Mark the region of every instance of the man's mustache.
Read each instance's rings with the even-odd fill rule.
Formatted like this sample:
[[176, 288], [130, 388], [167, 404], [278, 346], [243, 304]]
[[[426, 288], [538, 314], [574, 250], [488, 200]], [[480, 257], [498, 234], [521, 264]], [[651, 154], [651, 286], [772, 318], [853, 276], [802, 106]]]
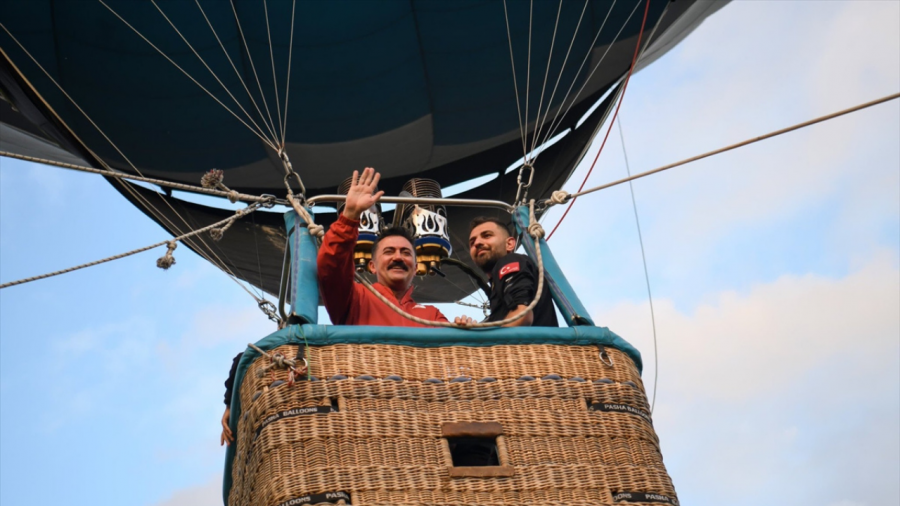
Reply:
[[401, 261], [395, 261], [390, 263], [386, 268], [391, 269], [395, 267], [399, 267], [408, 272], [409, 268], [406, 264]]

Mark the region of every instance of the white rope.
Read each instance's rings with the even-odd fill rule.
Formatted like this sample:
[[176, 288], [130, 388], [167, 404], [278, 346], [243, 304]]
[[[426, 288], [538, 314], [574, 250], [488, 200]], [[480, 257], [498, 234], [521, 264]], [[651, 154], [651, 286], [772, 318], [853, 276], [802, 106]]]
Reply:
[[[185, 43], [197, 58], [216, 80], [245, 115], [255, 128], [259, 136], [264, 137], [265, 133], [253, 119], [240, 103], [221, 80], [189, 42], [186, 38], [154, 0], [151, 0], [151, 2], [173, 29]], [[272, 141], [275, 142], [273, 137]]]
[[[633, 182], [629, 182], [637, 231], [638, 232], [641, 254], [650, 309], [653, 339], [654, 361], [654, 377], [653, 388], [650, 407], [650, 413], [653, 414], [657, 392], [659, 368], [658, 357], [657, 331], [655, 321], [655, 313], [645, 251], [639, 217], [633, 185]], [[630, 166], [626, 149], [620, 115], [617, 122], [627, 174], [630, 176]]]
[[565, 203], [572, 199], [638, 179], [699, 160], [790, 132], [883, 103], [900, 98], [900, 92], [833, 113], [749, 139], [670, 164], [585, 190], [572, 194], [562, 191], [554, 192], [552, 198], [542, 203], [550, 205]]
[[265, 125], [272, 136], [273, 140], [276, 136], [274, 130], [270, 124], [266, 122], [266, 120], [255, 99], [249, 89], [244, 80], [230, 56], [227, 50], [218, 35], [211, 22], [208, 18], [198, 0], [195, 0], [197, 6], [207, 23], [229, 62], [251, 101], [251, 102], [259, 115], [261, 122]]
[[523, 122], [520, 101], [518, 92], [516, 71], [515, 70], [514, 56], [510, 30], [506, 0], [503, 0], [504, 12], [506, 23], [512, 71], [518, 116], [519, 122], [520, 134], [522, 142], [523, 152], [523, 157], [527, 157], [526, 131]]
[[[259, 78], [257, 71], [245, 37], [239, 19], [233, 0], [229, 0], [235, 19], [236, 24], [238, 28], [240, 38], [242, 39], [254, 76], [258, 86], [263, 104], [269, 119], [269, 121], [272, 126], [273, 131], [275, 130], [274, 123]], [[273, 145], [273, 149], [278, 150]]]
[[97, 0], [121, 21], [167, 60], [187, 77], [205, 92], [252, 132], [256, 135], [265, 143], [274, 149], [277, 149], [272, 142], [251, 127], [242, 119], [220, 100], [201, 84], [192, 76], [176, 63], [138, 30], [129, 23], [113, 9], [102, 0]]
[[[525, 105], [525, 112], [524, 121], [525, 119], [524, 131], [526, 138], [526, 149], [527, 147], [527, 131], [529, 123], [529, 115], [530, 83], [530, 70], [531, 56], [532, 36], [533, 6], [534, 0], [530, 0], [529, 5], [529, 17], [528, 40], [528, 47], [526, 63], [526, 82]], [[528, 162], [527, 157], [527, 151], [526, 154], [526, 162]]]
[[534, 239], [538, 272], [538, 282], [534, 298], [526, 308], [515, 316], [494, 322], [482, 322], [465, 325], [459, 325], [452, 322], [445, 322], [429, 320], [417, 317], [406, 312], [382, 294], [367, 280], [357, 273], [354, 278], [396, 313], [414, 322], [428, 326], [464, 329], [490, 328], [503, 326], [517, 321], [523, 318], [532, 311], [539, 301], [542, 294], [544, 283], [544, 269], [540, 244], [540, 240], [544, 235], [544, 230], [535, 217], [534, 208], [535, 201], [531, 200], [529, 206], [530, 210], [529, 219], [530, 223], [526, 232]]
[[543, 120], [541, 120], [539, 126], [536, 130], [537, 134], [536, 138], [539, 138], [550, 112], [554, 98], [563, 74], [572, 49], [584, 17], [584, 15], [590, 2], [586, 0], [571, 40], [565, 57], [556, 81], [548, 103], [548, 107], [545, 112]]
[[[142, 177], [143, 174], [68, 93], [44, 67], [1, 22], [0, 26], [8, 35], [57, 88], [88, 121], [128, 164], [137, 173]], [[142, 195], [134, 190], [130, 183], [123, 181], [123, 188], [134, 198], [145, 205], [149, 211], [161, 222], [165, 222], [174, 231], [182, 233], [181, 229], [172, 222], [166, 215], [161, 212]], [[199, 254], [228, 275], [237, 284], [255, 299], [259, 300], [242, 285], [228, 267], [206, 243], [202, 238], [198, 237], [199, 241], [217, 260], [216, 262], [199, 247], [194, 245]], [[159, 197], [180, 220], [190, 229], [191, 227], [184, 218], [166, 199], [159, 195]], [[97, 160], [108, 170], [109, 166], [100, 158], [94, 155]], [[188, 241], [189, 245], [194, 244]]]
[[230, 217], [207, 226], [173, 238], [109, 257], [65, 269], [6, 283], [0, 285], [0, 289], [51, 277], [63, 274], [123, 258], [164, 245], [168, 246], [167, 253], [156, 262], [159, 268], [167, 269], [175, 263], [172, 253], [178, 242], [222, 226], [226, 226], [247, 214], [256, 210], [260, 205], [252, 204], [247, 207], [238, 211]]
[[273, 50], [270, 28], [269, 18], [267, 6], [267, 1], [263, 0], [264, 11], [268, 38], [270, 58], [273, 77], [273, 87], [275, 92], [276, 104], [276, 110], [278, 118], [278, 123], [282, 133], [281, 138], [282, 142], [281, 145], [282, 147], [284, 142], [283, 125], [281, 115], [280, 100], [278, 91], [277, 80], [274, 61]]
[[560, 0], [552, 37], [542, 88], [538, 109], [537, 108], [535, 127], [533, 133], [530, 151], [532, 154], [536, 147], [536, 143], [538, 136], [538, 126], [540, 122], [541, 112], [550, 68], [552, 60], [553, 53], [563, 1], [564, 0]]
[[262, 197], [254, 195], [235, 192], [234, 190], [223, 190], [179, 183], [163, 180], [132, 175], [110, 170], [98, 169], [19, 154], [0, 150], [0, 156], [69, 169], [124, 180], [138, 181], [179, 190], [228, 198], [233, 203], [238, 201], [267, 203], [273, 201], [273, 197]]
[[289, 98], [292, 57], [293, 36], [294, 32], [295, 16], [296, 0], [292, 1], [291, 26], [288, 53], [287, 76], [285, 99], [284, 116], [282, 132], [282, 140], [281, 145], [284, 146], [286, 142], [286, 138], [288, 111], [288, 102]]
[[[566, 93], [561, 102], [559, 107], [541, 144], [545, 143], [549, 139], [553, 137], [567, 115], [576, 102], [596, 71], [604, 61], [607, 55], [617, 41], [622, 32], [641, 4], [644, 0], [637, 0], [635, 6], [610, 43], [597, 63], [584, 81], [576, 94], [566, 108], [565, 104], [579, 75], [587, 62], [590, 55], [609, 17], [616, 2], [614, 0], [602, 24], [588, 50]], [[565, 110], [561, 117], [559, 112]], [[536, 159], [540, 154], [538, 152]]]

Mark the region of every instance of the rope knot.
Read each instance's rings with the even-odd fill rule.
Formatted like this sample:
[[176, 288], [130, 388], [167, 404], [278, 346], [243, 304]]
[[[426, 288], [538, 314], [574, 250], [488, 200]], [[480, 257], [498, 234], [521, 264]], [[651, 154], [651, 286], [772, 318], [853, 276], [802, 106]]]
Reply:
[[177, 246], [177, 241], [169, 241], [167, 244], [167, 250], [164, 256], [159, 258], [157, 261], [157, 267], [167, 271], [171, 266], [175, 264], [176, 262], [172, 254]]
[[224, 234], [224, 227], [222, 228], [211, 229], [209, 232], [211, 239], [217, 242], [221, 240], [223, 238]]
[[234, 190], [230, 190], [227, 197], [231, 203], [237, 203], [239, 199], [239, 193]]
[[563, 190], [554, 191], [551, 195], [550, 202], [555, 205], [562, 204], [566, 203], [570, 198], [570, 194]]
[[200, 181], [202, 187], [209, 189], [216, 189], [223, 184], [224, 176], [224, 172], [219, 169], [211, 169], [202, 176]]
[[542, 239], [546, 233], [540, 223], [535, 221], [528, 226], [528, 232], [531, 237], [538, 239]]
[[309, 223], [308, 228], [309, 234], [313, 236], [321, 239], [324, 235], [324, 229], [323, 225], [314, 223]]

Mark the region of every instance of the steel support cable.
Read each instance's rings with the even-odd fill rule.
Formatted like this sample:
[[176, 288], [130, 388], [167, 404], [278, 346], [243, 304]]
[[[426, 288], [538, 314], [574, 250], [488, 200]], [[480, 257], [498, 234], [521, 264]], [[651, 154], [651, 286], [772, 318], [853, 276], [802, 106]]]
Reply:
[[221, 40], [198, 0], [195, 0], [197, 6], [207, 23], [233, 69], [236, 75], [247, 93], [259, 116], [262, 123], [266, 126], [273, 138], [276, 136], [272, 126], [267, 123], [265, 118], [257, 103], [229, 54], [224, 44]]
[[511, 62], [514, 87], [519, 124], [523, 150], [523, 159], [527, 158], [528, 150], [527, 152], [526, 137], [525, 124], [523, 124], [521, 107], [517, 84], [517, 79], [514, 60], [514, 55], [511, 37], [506, 0], [503, 0], [504, 13], [506, 22], [507, 31]]
[[[524, 128], [526, 148], [527, 150], [527, 133], [529, 122], [530, 80], [531, 49], [532, 43], [532, 36], [533, 6], [534, 0], [530, 0], [529, 5], [528, 49], [527, 51], [526, 82]], [[527, 151], [526, 154], [526, 162], [528, 162], [527, 157]]]
[[283, 141], [284, 137], [283, 132], [283, 125], [280, 104], [280, 99], [278, 91], [277, 80], [274, 61], [273, 48], [271, 36], [269, 18], [267, 6], [267, 1], [263, 0], [264, 12], [265, 16], [269, 48], [270, 58], [273, 76], [273, 87], [275, 92], [276, 104], [276, 111], [278, 118], [278, 124], [282, 133], [281, 137], [282, 141], [281, 146], [283, 146]]
[[613, 0], [612, 4], [594, 38], [588, 48], [584, 57], [569, 86], [543, 139], [541, 145], [554, 135], [588, 83], [593, 75], [602, 63], [609, 52], [618, 40], [625, 27], [633, 16], [640, 4], [642, 0], [637, 0], [633, 9], [609, 44], [601, 57], [590, 73], [584, 81], [576, 94], [567, 107], [565, 105], [577, 80], [577, 79], [588, 60], [597, 41], [602, 33], [609, 18], [616, 4], [617, 0]]
[[536, 147], [536, 143], [538, 136], [538, 127], [540, 123], [540, 117], [544, 99], [549, 72], [552, 60], [553, 53], [563, 1], [564, 0], [559, 0], [559, 5], [554, 27], [544, 78], [536, 116], [535, 126], [532, 137], [530, 152], [533, 154]]
[[[245, 38], [233, 0], [229, 0], [234, 16], [237, 28], [247, 54], [256, 82], [257, 82], [264, 108], [274, 131], [275, 129], [273, 120], [259, 78], [257, 71], [256, 71], [254, 62], [248, 46], [246, 36]], [[278, 147], [274, 149], [278, 152]]]
[[286, 85], [285, 100], [284, 115], [282, 133], [282, 147], [284, 147], [286, 142], [287, 121], [288, 115], [288, 105], [290, 86], [290, 80], [291, 74], [293, 38], [295, 21], [295, 16], [296, 0], [292, 0], [291, 26], [288, 53], [287, 76]]
[[589, 4], [589, 0], [585, 0], [584, 6], [580, 16], [568, 48], [567, 52], [553, 88], [548, 104], [548, 108], [545, 112], [544, 117], [541, 121], [537, 130], [536, 139], [539, 139], [552, 105], [559, 84], [575, 42], [586, 11]]
[[259, 204], [251, 204], [251, 205], [236, 212], [234, 215], [207, 226], [167, 240], [162, 241], [140, 248], [76, 266], [56, 271], [11, 282], [0, 284], [0, 289], [26, 283], [59, 275], [123, 258], [152, 249], [165, 245], [170, 246], [165, 258], [171, 258], [171, 253], [174, 249], [174, 243], [180, 242], [202, 233], [210, 231], [217, 228], [226, 226], [247, 214], [251, 213], [259, 207]]
[[[143, 177], [142, 173], [68, 93], [6, 27], [0, 22], [0, 26], [19, 47], [72, 104], [131, 167], [136, 172]], [[149, 211], [161, 221], [167, 223], [170, 228], [180, 234], [184, 232], [139, 193], [135, 191], [127, 181], [123, 181], [123, 188], [134, 198], [145, 205]], [[202, 249], [194, 243], [187, 241], [188, 245], [193, 245], [200, 255], [231, 277], [234, 281], [246, 291], [248, 290], [238, 281], [234, 275], [202, 238], [198, 238], [201, 242], [218, 261], [218, 263], [204, 253]], [[187, 227], [191, 228], [187, 222], [161, 194], [160, 198]], [[97, 156], [98, 161], [108, 169], [108, 165]]]
[[[586, 175], [579, 188], [579, 192], [583, 189], [604, 148], [623, 101], [628, 85], [636, 64], [641, 47], [641, 42], [649, 10], [650, 0], [645, 0], [645, 9], [642, 22], [634, 52], [632, 62], [624, 82], [622, 90], [614, 113], [609, 126], [599, 149]], [[565, 218], [574, 203], [574, 197], [564, 212], [562, 216], [548, 236], [548, 242]]]
[[197, 186], [138, 176], [110, 170], [96, 169], [89, 167], [50, 160], [0, 150], [0, 156], [53, 166], [120, 179], [143, 182], [173, 189], [228, 198], [234, 201], [269, 203], [277, 203], [276, 199], [272, 196], [264, 197], [232, 191], [224, 191]]
[[147, 43], [200, 88], [224, 108], [241, 123], [268, 145], [277, 150], [272, 141], [271, 141], [256, 131], [213, 94], [206, 88], [202, 85], [192, 76], [176, 63], [138, 30], [135, 28], [113, 9], [102, 0], [97, 0], [106, 8]]
[[[244, 108], [218, 76], [210, 67], [171, 20], [159, 6], [155, 0], [151, 0], [151, 2], [178, 35], [203, 65], [216, 80], [256, 129], [255, 131], [263, 138], [265, 133], [254, 120], [252, 117]], [[271, 141], [276, 142], [275, 136]]]
[[555, 192], [555, 197], [542, 203], [552, 205], [559, 203], [564, 203], [572, 199], [638, 179], [725, 152], [813, 125], [893, 100], [900, 98], [900, 92], [846, 109], [775, 131], [718, 149], [698, 155], [670, 164], [591, 188], [572, 194], [564, 192]]
[[[651, 415], [654, 410], [657, 391], [659, 367], [658, 366], [658, 356], [657, 331], [655, 321], [655, 313], [645, 251], [634, 190], [632, 181], [629, 185], [632, 200], [635, 219], [639, 240], [650, 309], [653, 338], [654, 362], [654, 378], [650, 408]], [[624, 138], [623, 130], [620, 117], [617, 123], [620, 136], [627, 175], [631, 176], [630, 168]]]

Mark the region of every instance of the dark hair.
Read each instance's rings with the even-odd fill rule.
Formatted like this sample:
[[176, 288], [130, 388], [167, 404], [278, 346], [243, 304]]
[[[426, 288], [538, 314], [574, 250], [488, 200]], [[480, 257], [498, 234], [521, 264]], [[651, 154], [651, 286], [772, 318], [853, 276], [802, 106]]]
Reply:
[[475, 228], [485, 223], [493, 223], [506, 232], [508, 236], [515, 237], [515, 234], [512, 232], [510, 223], [506, 222], [494, 217], [480, 216], [473, 219], [470, 223], [470, 233]]
[[378, 245], [382, 239], [393, 236], [401, 236], [407, 240], [413, 248], [413, 254], [415, 254], [415, 243], [413, 237], [409, 231], [402, 227], [390, 227], [381, 231], [372, 247], [372, 254], [374, 258]]

